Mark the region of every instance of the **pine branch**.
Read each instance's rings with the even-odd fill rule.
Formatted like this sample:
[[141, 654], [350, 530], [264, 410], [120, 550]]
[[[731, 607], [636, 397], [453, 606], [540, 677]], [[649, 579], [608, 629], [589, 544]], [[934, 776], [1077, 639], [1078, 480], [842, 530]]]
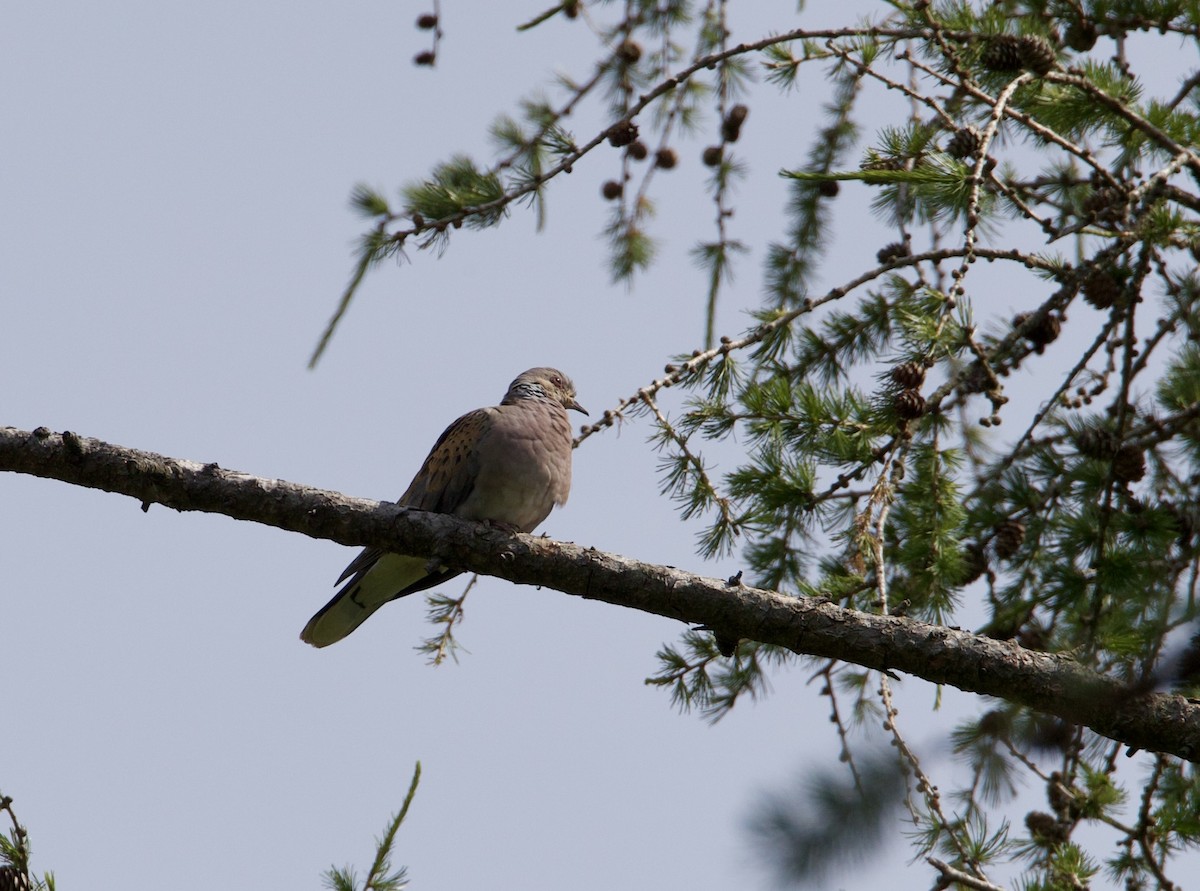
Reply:
[[[492, 197], [457, 206], [448, 205], [436, 217], [427, 221], [421, 213], [410, 226], [389, 232], [385, 226], [398, 218], [389, 213], [376, 229], [371, 230], [368, 247], [362, 251], [351, 278], [309, 361], [310, 369], [316, 366], [369, 267], [381, 257], [401, 251], [409, 237], [423, 237], [422, 248], [434, 245], [444, 248], [449, 232], [466, 224], [481, 229], [498, 221], [507, 213], [509, 205], [535, 196], [554, 178], [571, 172], [578, 163], [594, 150], [604, 145], [613, 131], [634, 121], [638, 115], [662, 97], [683, 86], [702, 71], [713, 69], [738, 58], [798, 40], [864, 37], [897, 41], [921, 37], [926, 32], [909, 28], [854, 27], [816, 30], [798, 29], [729, 47], [698, 57], [673, 75], [664, 77], [650, 89], [633, 96], [624, 116], [602, 129], [583, 145], [571, 144], [561, 152], [557, 163], [520, 178]], [[558, 110], [535, 142], [571, 110], [600, 82], [607, 67], [607, 63], [599, 66], [592, 78], [574, 90], [574, 94], [564, 107]], [[510, 166], [518, 157], [514, 153], [479, 175], [495, 181], [500, 171]], [[642, 250], [649, 248], [648, 239], [642, 238]], [[529, 23], [532, 27], [541, 21], [540, 17]], [[970, 35], [958, 34], [959, 39], [968, 39]]]
[[332, 867], [325, 874], [325, 885], [333, 891], [403, 891], [408, 885], [406, 867], [392, 868], [391, 861], [397, 834], [406, 817], [416, 793], [421, 775], [421, 763], [417, 761], [413, 777], [400, 811], [391, 817], [383, 835], [376, 840], [376, 852], [371, 866], [360, 889], [355, 873], [352, 869]]
[[1200, 761], [1200, 703], [1172, 694], [1133, 694], [1120, 682], [1088, 670], [1065, 656], [1047, 654], [955, 629], [894, 617], [882, 617], [843, 608], [816, 598], [790, 597], [530, 535], [514, 535], [449, 516], [416, 511], [318, 489], [116, 446], [72, 433], [55, 434], [43, 427], [30, 432], [0, 427], [0, 468], [134, 497], [147, 511], [151, 504], [226, 515], [349, 545], [374, 545], [400, 554], [435, 555], [449, 566], [554, 590], [716, 629], [725, 636], [778, 645], [796, 653], [842, 660], [877, 670], [906, 672], [934, 683], [1009, 700], [1087, 727], [1126, 745]]

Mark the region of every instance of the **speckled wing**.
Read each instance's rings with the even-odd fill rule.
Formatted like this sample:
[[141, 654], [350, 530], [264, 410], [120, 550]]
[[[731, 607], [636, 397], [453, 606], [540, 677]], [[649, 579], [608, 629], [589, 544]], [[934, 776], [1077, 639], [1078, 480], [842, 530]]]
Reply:
[[472, 493], [479, 471], [479, 445], [490, 429], [498, 408], [481, 408], [464, 415], [452, 423], [442, 434], [411, 483], [397, 503], [412, 508], [439, 513], [454, 514]]
[[[427, 558], [391, 554], [369, 546], [351, 562], [336, 583], [346, 583], [325, 607], [313, 616], [302, 632], [301, 639], [317, 647], [327, 646], [347, 636], [381, 606], [391, 600], [435, 586], [459, 573], [449, 571], [429, 572]], [[401, 505], [431, 512], [453, 514], [471, 496], [479, 471], [478, 446], [492, 425], [495, 408], [484, 408], [470, 412], [453, 422], [441, 435], [406, 491], [397, 502]]]

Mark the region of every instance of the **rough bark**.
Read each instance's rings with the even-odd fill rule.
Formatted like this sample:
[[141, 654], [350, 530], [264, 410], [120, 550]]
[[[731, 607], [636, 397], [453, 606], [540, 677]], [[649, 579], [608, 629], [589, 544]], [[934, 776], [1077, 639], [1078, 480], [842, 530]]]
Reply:
[[626, 607], [720, 630], [723, 635], [779, 645], [800, 654], [837, 659], [874, 669], [908, 673], [931, 682], [1021, 703], [1131, 746], [1200, 761], [1200, 703], [1169, 693], [1132, 694], [1116, 681], [1086, 669], [1066, 656], [1042, 653], [952, 628], [858, 612], [816, 599], [795, 597], [709, 578], [572, 544], [528, 535], [513, 535], [479, 524], [224, 469], [116, 446], [68, 432], [57, 434], [42, 427], [32, 432], [0, 427], [0, 468], [130, 496], [144, 503], [221, 514], [348, 545], [374, 545], [399, 553], [434, 556], [451, 566]]

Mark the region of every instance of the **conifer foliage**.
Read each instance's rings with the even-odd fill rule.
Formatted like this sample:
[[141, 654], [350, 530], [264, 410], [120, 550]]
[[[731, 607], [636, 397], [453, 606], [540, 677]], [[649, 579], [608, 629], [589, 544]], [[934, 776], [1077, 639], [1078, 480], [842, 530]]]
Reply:
[[[583, 430], [581, 444], [628, 418], [646, 424], [662, 457], [662, 489], [697, 528], [700, 556], [736, 554], [745, 570], [729, 580], [891, 618], [880, 622], [967, 626], [1012, 647], [1015, 665], [1037, 650], [1120, 682], [1110, 708], [1165, 690], [1200, 697], [1200, 155], [1200, 4], [1190, 0], [882, 0], [867, 18], [808, 28], [803, 3], [764, 34], [733, 34], [730, 0], [563, 0], [517, 28], [581, 27], [596, 35], [598, 54], [589, 72], [560, 80], [491, 125], [496, 156], [487, 162], [456, 154], [390, 197], [364, 185], [351, 203], [367, 221], [354, 272], [311, 361], [320, 359], [363, 278], [385, 258], [435, 251], [528, 207], [540, 223], [561, 174], [590, 175], [613, 280], [631, 284], [665, 253], [654, 219], [664, 183], [699, 171], [712, 202], [711, 231], [690, 248], [704, 339]], [[897, 708], [900, 686], [893, 672], [812, 657], [705, 626], [660, 649], [654, 683], [679, 707], [718, 721], [742, 699], [767, 696], [773, 674], [797, 666], [813, 679], [829, 720], [829, 758], [809, 751], [805, 787], [762, 802], [753, 836], [785, 882], [809, 883], [899, 832], [935, 889], [1177, 889], [1196, 885], [1188, 855], [1200, 842], [1200, 752], [1135, 751], [1092, 730], [1000, 698], [976, 700], [968, 717]], [[761, 169], [754, 156], [757, 103], [798, 94], [825, 89], [824, 118], [811, 122], [785, 171]], [[418, 765], [402, 809], [388, 822], [367, 872], [331, 868], [326, 882], [335, 889], [402, 889], [408, 879], [390, 858], [421, 774]], [[853, 269], [825, 263], [849, 195], [866, 195], [886, 234]], [[737, 221], [738, 187], [750, 177], [772, 177], [785, 220], [772, 240], [748, 244]], [[54, 889], [54, 878], [30, 870], [28, 834], [0, 795], [0, 888]], [[469, 590], [429, 603], [438, 634], [421, 648], [436, 663], [456, 654], [454, 635]], [[443, 44], [454, 39], [437, 4], [415, 22], [425, 46], [412, 62], [435, 78]], [[755, 319], [749, 329], [721, 336], [716, 307], [733, 299]], [[601, 125], [576, 133], [566, 127], [590, 113]], [[731, 289], [734, 269], [754, 286]], [[945, 745], [924, 752], [936, 732]]]
[[[1190, 637], [1200, 566], [1200, 276], [1200, 72], [1187, 66], [1200, 39], [1200, 6], [1180, 0], [1073, 0], [880, 3], [870, 19], [808, 30], [803, 9], [766, 35], [731, 34], [728, 0], [627, 0], [620, 4], [563, 2], [525, 25], [584, 20], [601, 36], [594, 72], [493, 125], [499, 156], [489, 167], [453, 158], [403, 193], [402, 207], [361, 189], [354, 202], [372, 221], [343, 310], [364, 270], [409, 245], [444, 247], [456, 228], [500, 225], [516, 201], [543, 206], [559, 173], [595, 167], [614, 279], [631, 280], [660, 256], [653, 224], [655, 180], [686, 161], [704, 165], [713, 202], [714, 232], [692, 250], [705, 279], [706, 342], [584, 431], [584, 439], [631, 415], [648, 416], [663, 455], [664, 489], [703, 524], [702, 554], [739, 553], [750, 583], [868, 611], [951, 625], [967, 622], [1015, 646], [1058, 653], [1126, 682], [1132, 697], [1173, 684], [1187, 691], [1192, 652], [1170, 660], [1173, 639]], [[842, 771], [828, 775], [830, 793], [805, 802], [818, 827], [776, 802], [763, 810], [774, 859], [785, 879], [813, 879], [848, 835], [907, 811], [910, 842], [942, 888], [1182, 888], [1178, 853], [1200, 841], [1200, 788], [1194, 764], [1152, 752], [1124, 753], [1118, 743], [1001, 701], [978, 702], [977, 716], [946, 732], [960, 765], [952, 780], [925, 772], [894, 705], [893, 678], [839, 662], [811, 662], [828, 703]], [[755, 127], [755, 98], [800, 85], [828, 90], [823, 117], [778, 183], [787, 222], [769, 245], [739, 242], [732, 221], [738, 181], [763, 174], [740, 138]], [[695, 630], [662, 650], [658, 683], [682, 706], [719, 719], [743, 696], [764, 694], [770, 674], [796, 655]], [[878, 245], [877, 264], [816, 275], [848, 189], [866, 190], [893, 234]], [[719, 339], [713, 319], [734, 267], [762, 279], [756, 326]], [[604, 127], [577, 136], [564, 128], [565, 115], [591, 101], [608, 116]], [[1151, 92], [1143, 68], [1178, 61], [1168, 89]], [[1012, 814], [1016, 786], [1044, 788], [1046, 803]], [[683, 386], [691, 399], [674, 417], [656, 401], [667, 386]], [[736, 468], [716, 475], [705, 450], [741, 455]], [[867, 95], [892, 97], [889, 118], [861, 110]], [[881, 795], [880, 773], [904, 779]]]

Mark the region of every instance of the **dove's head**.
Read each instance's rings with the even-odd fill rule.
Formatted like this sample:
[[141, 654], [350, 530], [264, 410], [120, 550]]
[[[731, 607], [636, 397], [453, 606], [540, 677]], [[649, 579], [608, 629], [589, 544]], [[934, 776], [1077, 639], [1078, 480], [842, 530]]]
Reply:
[[525, 371], [512, 382], [501, 404], [512, 404], [523, 399], [537, 399], [553, 401], [568, 409], [579, 411], [586, 415], [587, 411], [575, 400], [575, 388], [569, 377], [557, 369], [546, 367], [539, 367]]

